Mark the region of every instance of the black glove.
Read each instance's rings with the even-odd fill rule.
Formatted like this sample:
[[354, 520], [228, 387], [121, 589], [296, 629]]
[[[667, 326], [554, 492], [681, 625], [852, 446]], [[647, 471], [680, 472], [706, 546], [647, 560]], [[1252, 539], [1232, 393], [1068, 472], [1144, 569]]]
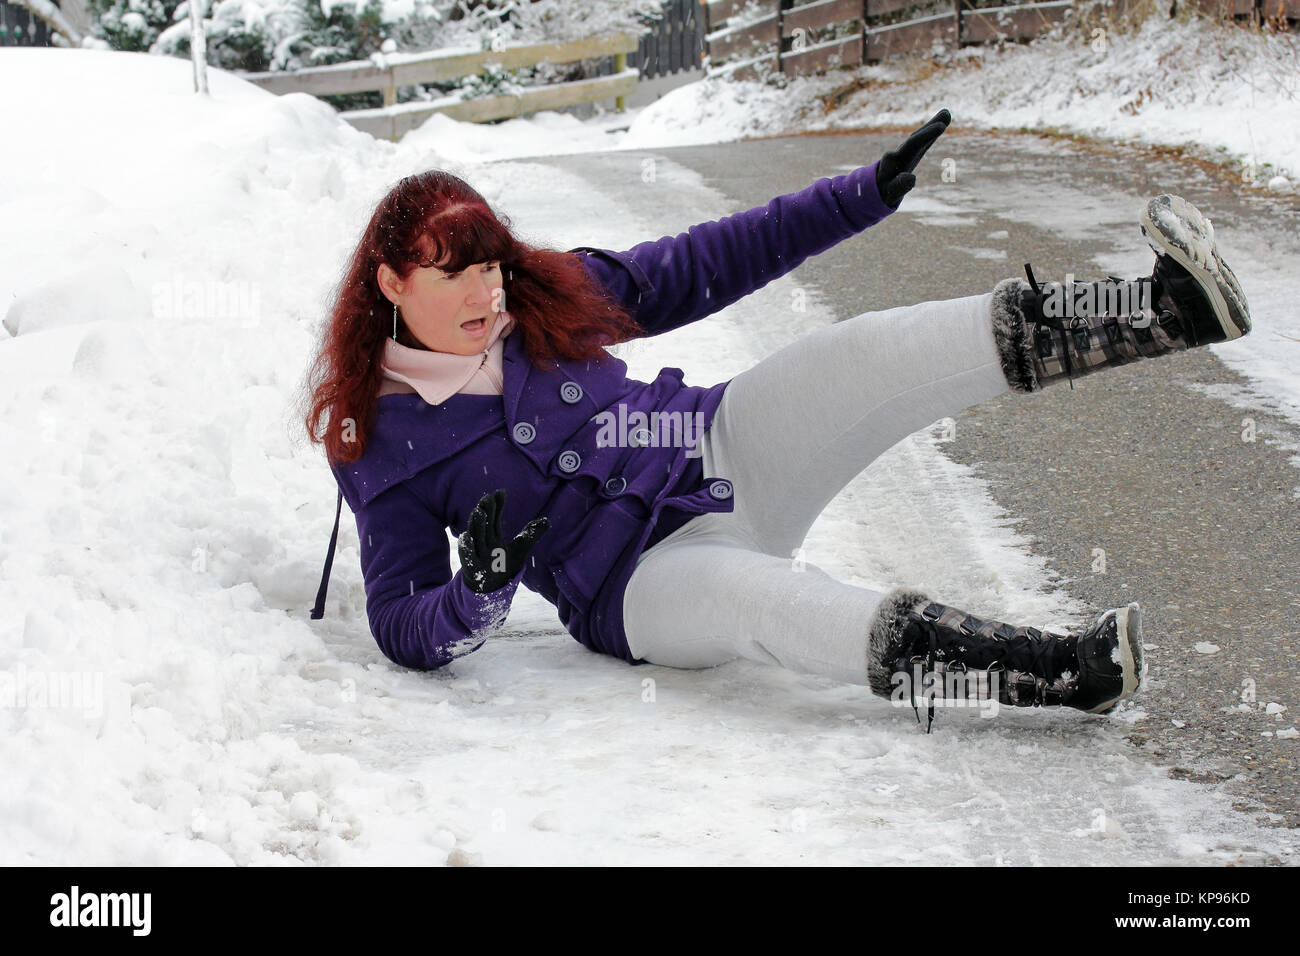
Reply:
[[550, 521], [545, 517], [534, 518], [511, 542], [504, 541], [500, 524], [506, 493], [504, 489], [499, 489], [482, 497], [471, 513], [467, 528], [458, 538], [459, 552], [464, 580], [472, 591], [482, 594], [497, 590], [508, 583], [520, 570], [528, 553], [548, 527]]
[[898, 149], [886, 152], [877, 165], [876, 174], [876, 184], [882, 198], [887, 205], [896, 209], [904, 196], [915, 184], [916, 179], [912, 172], [926, 152], [946, 129], [951, 121], [951, 113], [946, 109], [941, 109], [929, 122], [912, 133]]

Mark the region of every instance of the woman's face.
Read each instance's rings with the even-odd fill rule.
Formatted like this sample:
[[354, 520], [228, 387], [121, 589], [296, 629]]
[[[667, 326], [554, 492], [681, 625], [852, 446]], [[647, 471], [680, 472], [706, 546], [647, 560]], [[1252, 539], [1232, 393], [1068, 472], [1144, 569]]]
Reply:
[[460, 273], [446, 273], [436, 265], [417, 266], [404, 281], [387, 263], [379, 265], [377, 278], [381, 289], [399, 308], [401, 318], [414, 337], [427, 348], [439, 352], [467, 355], [483, 352], [492, 330], [505, 309], [502, 276], [499, 262], [490, 261], [473, 264]]

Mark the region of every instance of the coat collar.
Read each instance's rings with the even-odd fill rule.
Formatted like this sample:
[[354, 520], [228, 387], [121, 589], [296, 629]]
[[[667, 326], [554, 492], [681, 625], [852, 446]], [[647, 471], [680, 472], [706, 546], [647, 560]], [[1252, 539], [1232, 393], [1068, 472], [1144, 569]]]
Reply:
[[428, 404], [417, 392], [382, 394], [364, 456], [358, 461], [331, 468], [354, 514], [381, 492], [450, 457], [505, 424], [508, 435], [521, 420], [535, 425], [537, 440], [519, 449], [543, 474], [558, 445], [576, 428], [592, 409], [590, 395], [580, 404], [566, 405], [559, 401], [558, 386], [569, 377], [593, 387], [596, 379], [624, 379], [626, 366], [612, 354], [590, 362], [553, 362], [560, 375], [548, 375], [546, 367], [535, 367], [524, 349], [523, 337], [517, 330], [503, 339], [501, 395], [457, 393], [437, 404]]
[[434, 405], [416, 393], [392, 393], [379, 397], [374, 426], [369, 433], [365, 454], [359, 461], [329, 466], [354, 513], [383, 491], [448, 458], [501, 425], [503, 413], [508, 426], [515, 421], [528, 375], [530, 362], [523, 348], [523, 336], [517, 333], [505, 336], [502, 360], [503, 391], [501, 395], [457, 393]]
[[501, 340], [509, 335], [515, 324], [509, 313], [503, 312], [495, 323], [490, 336], [480, 352], [465, 355], [413, 348], [402, 345], [393, 339], [386, 339], [381, 364], [385, 378], [409, 385], [429, 404], [437, 405], [466, 388], [484, 366], [501, 362], [504, 344]]

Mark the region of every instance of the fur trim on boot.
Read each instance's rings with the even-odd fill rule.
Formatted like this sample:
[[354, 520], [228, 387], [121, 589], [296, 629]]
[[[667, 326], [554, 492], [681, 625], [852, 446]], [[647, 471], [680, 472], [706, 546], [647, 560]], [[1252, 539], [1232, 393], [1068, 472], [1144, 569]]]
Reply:
[[888, 662], [897, 655], [899, 646], [903, 642], [908, 613], [931, 602], [931, 598], [921, 592], [906, 588], [897, 588], [887, 594], [879, 605], [871, 623], [869, 633], [867, 678], [872, 692], [888, 700], [892, 695], [893, 687], [892, 676]]
[[991, 320], [1002, 369], [1010, 387], [1016, 391], [1029, 393], [1040, 390], [1033, 367], [1032, 350], [1032, 337], [1020, 304], [1022, 294], [1030, 288], [1026, 281], [1016, 278], [1008, 278], [995, 285], [991, 306]]

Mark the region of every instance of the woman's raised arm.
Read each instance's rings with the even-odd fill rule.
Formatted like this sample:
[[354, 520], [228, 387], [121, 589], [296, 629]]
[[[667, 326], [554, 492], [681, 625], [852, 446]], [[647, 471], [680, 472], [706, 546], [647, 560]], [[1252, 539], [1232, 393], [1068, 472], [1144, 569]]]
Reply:
[[[950, 122], [946, 109], [916, 131], [897, 149], [886, 153], [882, 160], [838, 176], [822, 178], [804, 189], [776, 197], [762, 206], [690, 227], [686, 232], [640, 243], [624, 252], [585, 246], [567, 250], [580, 256], [589, 271], [633, 315], [649, 337], [675, 329], [718, 311], [796, 268], [801, 262], [874, 225], [896, 210], [899, 201], [916, 181], [911, 171]], [[880, 178], [892, 205], [881, 194]]]
[[685, 232], [641, 243], [623, 252], [582, 246], [568, 251], [581, 255], [589, 271], [617, 298], [649, 336], [661, 334], [713, 314], [795, 268], [805, 260], [880, 221], [891, 212], [876, 188], [874, 163], [844, 175], [819, 180], [802, 190], [776, 197], [763, 206], [692, 226]]

